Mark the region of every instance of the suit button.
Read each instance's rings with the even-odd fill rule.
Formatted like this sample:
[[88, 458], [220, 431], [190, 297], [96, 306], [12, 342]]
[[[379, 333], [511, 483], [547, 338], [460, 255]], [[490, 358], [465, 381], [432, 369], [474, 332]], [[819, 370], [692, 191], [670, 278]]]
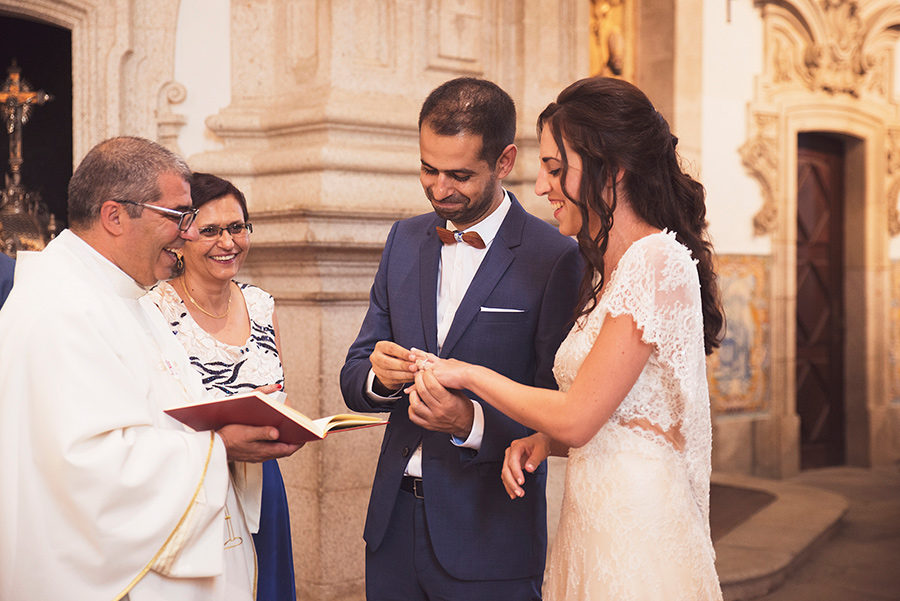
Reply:
[[410, 451], [409, 447], [404, 447], [401, 452], [402, 457], [406, 458], [407, 457], [410, 455]]

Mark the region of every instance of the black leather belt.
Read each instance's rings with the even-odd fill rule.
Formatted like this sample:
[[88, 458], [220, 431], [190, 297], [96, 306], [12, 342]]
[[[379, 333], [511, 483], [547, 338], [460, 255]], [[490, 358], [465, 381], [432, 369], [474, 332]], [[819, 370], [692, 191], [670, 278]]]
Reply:
[[401, 481], [401, 490], [411, 493], [417, 498], [424, 499], [424, 487], [422, 478], [411, 476], [404, 476]]

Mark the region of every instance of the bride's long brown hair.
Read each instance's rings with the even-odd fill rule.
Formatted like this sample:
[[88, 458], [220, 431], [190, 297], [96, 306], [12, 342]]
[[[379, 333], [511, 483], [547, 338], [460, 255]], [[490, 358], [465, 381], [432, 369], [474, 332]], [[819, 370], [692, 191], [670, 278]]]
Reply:
[[[689, 249], [696, 260], [701, 290], [705, 350], [708, 355], [720, 344], [724, 331], [724, 313], [721, 307], [716, 276], [713, 267], [713, 250], [708, 238], [704, 187], [682, 170], [676, 152], [677, 138], [672, 135], [668, 123], [640, 90], [628, 82], [612, 78], [593, 77], [577, 81], [562, 91], [555, 102], [548, 105], [537, 120], [538, 137], [547, 125], [560, 153], [562, 166], [560, 180], [565, 183], [569, 167], [563, 139], [582, 160], [580, 199], [572, 198], [563, 186], [564, 195], [581, 210], [582, 225], [577, 237], [580, 249], [587, 261], [576, 315], [581, 316], [594, 308], [603, 285], [604, 259], [617, 200], [617, 186], [611, 186], [605, 202], [604, 195], [607, 182], [614, 181], [621, 168], [625, 172], [621, 182], [624, 194], [636, 214], [653, 227], [675, 232], [677, 240]], [[589, 213], [594, 213], [596, 218], [590, 221], [599, 224], [599, 231], [592, 237], [589, 228]]]

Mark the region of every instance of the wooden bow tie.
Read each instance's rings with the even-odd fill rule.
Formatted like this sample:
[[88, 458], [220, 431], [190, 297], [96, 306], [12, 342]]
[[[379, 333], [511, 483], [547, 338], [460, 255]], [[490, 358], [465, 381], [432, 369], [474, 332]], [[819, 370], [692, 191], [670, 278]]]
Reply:
[[460, 242], [464, 242], [477, 249], [483, 249], [487, 246], [477, 232], [461, 232], [457, 230], [451, 231], [443, 227], [437, 226], [436, 229], [439, 237], [444, 244], [451, 245]]

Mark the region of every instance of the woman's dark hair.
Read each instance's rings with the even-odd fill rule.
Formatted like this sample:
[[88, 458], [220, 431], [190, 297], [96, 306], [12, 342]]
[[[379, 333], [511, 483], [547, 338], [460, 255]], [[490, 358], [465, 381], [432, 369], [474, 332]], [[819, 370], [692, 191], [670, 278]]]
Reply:
[[[612, 186], [604, 202], [605, 189], [609, 181], [616, 181], [620, 168], [624, 173], [621, 182], [623, 193], [638, 216], [654, 227], [675, 232], [677, 240], [689, 249], [696, 260], [701, 290], [705, 350], [708, 355], [720, 344], [724, 331], [724, 313], [721, 307], [716, 276], [713, 267], [713, 251], [707, 235], [705, 192], [702, 185], [682, 171], [676, 152], [677, 138], [671, 133], [667, 122], [640, 90], [630, 83], [614, 78], [591, 77], [575, 82], [562, 91], [555, 102], [548, 105], [538, 118], [537, 129], [539, 138], [546, 125], [559, 150], [562, 164], [560, 180], [565, 183], [569, 166], [563, 139], [582, 161], [579, 199], [572, 198], [563, 185], [563, 193], [581, 210], [582, 226], [577, 236], [580, 249], [587, 261], [586, 272], [582, 282], [576, 317], [591, 311], [603, 286], [604, 258], [617, 200], [617, 186]], [[600, 224], [596, 236], [590, 235], [589, 221]], [[600, 219], [589, 220], [589, 213], [595, 213]], [[594, 270], [601, 276], [594, 280]]]
[[249, 221], [249, 216], [245, 198], [242, 192], [230, 182], [217, 176], [208, 173], [194, 172], [190, 181], [192, 204], [194, 208], [199, 208], [208, 202], [226, 196], [231, 195], [235, 197], [242, 209], [244, 221]]

